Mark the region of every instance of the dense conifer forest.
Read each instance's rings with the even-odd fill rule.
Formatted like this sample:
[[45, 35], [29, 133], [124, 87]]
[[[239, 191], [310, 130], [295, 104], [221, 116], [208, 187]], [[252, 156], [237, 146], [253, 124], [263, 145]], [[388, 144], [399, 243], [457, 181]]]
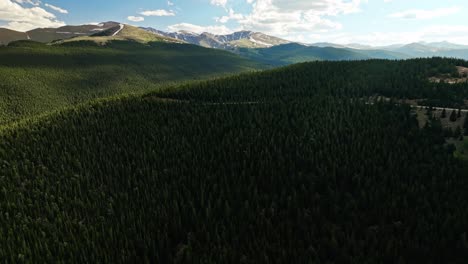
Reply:
[[223, 80], [215, 82], [200, 83], [196, 85], [188, 85], [186, 90], [183, 85], [176, 90], [172, 89], [167, 92], [169, 97], [175, 96], [185, 99], [191, 98], [195, 99], [200, 98], [208, 100], [221, 100], [225, 101], [234, 100], [260, 100], [281, 97], [295, 98], [300, 97], [315, 97], [320, 94], [345, 98], [359, 98], [363, 99], [378, 95], [394, 99], [422, 99], [421, 105], [459, 108], [465, 108], [464, 100], [468, 99], [468, 83], [451, 84], [442, 82], [434, 83], [429, 81], [429, 77], [444, 74], [456, 74], [455, 65], [468, 66], [468, 62], [461, 60], [438, 58], [419, 59], [399, 61], [379, 60], [327, 62], [316, 62], [300, 64], [252, 75], [248, 74], [230, 78], [228, 82]]
[[[131, 93], [139, 94], [173, 86], [177, 83], [218, 77], [235, 73], [265, 69], [265, 65], [245, 59], [228, 52], [203, 48], [191, 45], [168, 43], [152, 43], [144, 44], [126, 41], [113, 41], [104, 46], [85, 41], [66, 43], [59, 45], [48, 45], [27, 41], [12, 42], [8, 47], [0, 47], [0, 125], [6, 125], [15, 121], [86, 102], [90, 100]], [[298, 84], [289, 83], [288, 77], [284, 78], [281, 70], [273, 78], [281, 78], [282, 87], [311, 86], [313, 89], [305, 89], [305, 94], [334, 87], [334, 92], [366, 97], [376, 95], [399, 98], [423, 99], [426, 105], [449, 107], [466, 107], [462, 98], [468, 98], [466, 83], [453, 84], [441, 83], [430, 83], [427, 78], [441, 74], [455, 74], [455, 66], [468, 66], [466, 61], [435, 58], [429, 59], [398, 61], [372, 60], [360, 62], [318, 62], [310, 64], [306, 67], [296, 66], [286, 68], [285, 74], [298, 70], [294, 75], [302, 81]], [[247, 81], [260, 82], [269, 76], [268, 73], [260, 76], [248, 75], [231, 79], [230, 85], [239, 87], [237, 83]], [[243, 97], [255, 96], [270, 86], [262, 86]], [[222, 94], [223, 98], [232, 94], [240, 96], [236, 88]], [[306, 75], [312, 78], [306, 78], [300, 75]]]
[[322, 62], [301, 64], [281, 69], [177, 86], [149, 93], [96, 101], [6, 127], [0, 133], [0, 259], [9, 263], [465, 263], [468, 258], [468, 163], [454, 157], [453, 150], [445, 143], [444, 132], [436, 120], [421, 129], [411, 107], [393, 101], [370, 103], [366, 98], [377, 95], [395, 98], [418, 98], [446, 106], [461, 106], [468, 95], [467, 84], [430, 83], [427, 78], [433, 75], [452, 73], [457, 65], [467, 65], [465, 61], [436, 58], [404, 61]]
[[47, 45], [30, 41], [19, 41], [10, 43], [8, 47], [0, 47], [0, 125], [8, 124], [13, 121], [82, 103], [93, 99], [119, 95], [125, 93], [142, 93], [158, 89], [165, 86], [183, 82], [217, 77], [229, 74], [262, 69], [264, 66], [224, 51], [203, 48], [192, 45], [169, 43], [153, 42], [146, 44], [127, 41], [112, 41], [103, 46], [90, 41], [73, 42], [60, 45]]

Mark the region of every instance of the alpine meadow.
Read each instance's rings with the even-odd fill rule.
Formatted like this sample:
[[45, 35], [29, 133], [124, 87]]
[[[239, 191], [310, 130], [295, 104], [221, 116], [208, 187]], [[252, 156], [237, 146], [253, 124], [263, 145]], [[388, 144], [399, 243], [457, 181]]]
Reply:
[[[356, 263], [468, 263], [468, 60], [468, 31], [462, 25], [464, 2], [455, 0], [451, 8], [437, 1], [404, 1], [253, 0], [152, 1], [112, 2], [104, 0], [78, 2], [0, 0], [0, 263], [296, 263], [339, 264]], [[378, 25], [388, 31], [381, 35]], [[102, 23], [84, 22], [105, 19]]]

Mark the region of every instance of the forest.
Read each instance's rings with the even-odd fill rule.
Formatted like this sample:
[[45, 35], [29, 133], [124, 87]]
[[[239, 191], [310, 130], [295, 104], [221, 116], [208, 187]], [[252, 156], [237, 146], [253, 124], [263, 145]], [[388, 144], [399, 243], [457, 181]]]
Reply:
[[[193, 81], [201, 81], [191, 92], [201, 89], [205, 94], [203, 80], [220, 78], [229, 75], [257, 71], [269, 68], [269, 66], [243, 58], [225, 51], [204, 48], [192, 45], [155, 42], [145, 44], [128, 41], [113, 41], [104, 46], [85, 41], [64, 43], [60, 45], [49, 45], [28, 41], [11, 42], [8, 47], [0, 47], [0, 125], [6, 126], [11, 123], [66, 108], [97, 99], [107, 98], [124, 94], [142, 94], [154, 91], [178, 89], [184, 82], [193, 87]], [[428, 78], [442, 74], [454, 74], [455, 66], [467, 66], [467, 61], [452, 59], [432, 58], [401, 61], [379, 60], [331, 62], [319, 62], [309, 63], [305, 66], [295, 65], [279, 70], [272, 70], [274, 78], [290, 89], [308, 85], [312, 88], [304, 90], [306, 94], [333, 87], [333, 93], [341, 93], [345, 96], [360, 96], [365, 99], [370, 96], [381, 95], [393, 98], [420, 99], [422, 104], [442, 107], [467, 108], [462, 98], [468, 98], [467, 84], [429, 83]], [[231, 78], [229, 82], [231, 86], [237, 86], [221, 96], [229, 96], [230, 92], [238, 96], [250, 97], [265, 90], [268, 86], [257, 87], [248, 93], [238, 93], [238, 83], [254, 81], [259, 83], [271, 75], [269, 71], [261, 75], [242, 75]], [[300, 84], [291, 84], [283, 76], [292, 73], [302, 80]], [[312, 78], [305, 78], [301, 75], [311, 75]]]
[[[401, 61], [317, 62], [300, 64], [273, 70], [166, 87], [151, 92], [95, 100], [7, 126], [0, 131], [0, 258], [6, 263], [387, 263], [465, 263], [468, 258], [468, 163], [454, 155], [454, 149], [447, 145], [443, 129], [435, 119], [421, 129], [411, 107], [392, 100], [400, 98], [423, 98], [444, 107], [453, 106], [461, 107], [468, 96], [467, 84], [430, 83], [427, 79], [434, 74], [447, 74], [468, 62], [458, 60], [436, 58]], [[377, 94], [393, 99], [370, 104], [366, 98]]]
[[263, 65], [239, 57], [228, 52], [188, 45], [169, 43], [153, 42], [146, 44], [128, 41], [113, 41], [104, 46], [88, 41], [65, 43], [61, 45], [50, 45], [29, 41], [19, 41], [10, 43], [7, 47], [0, 47], [0, 125], [5, 125], [9, 123], [82, 103], [99, 98], [104, 98], [133, 93], [143, 93], [156, 90], [166, 86], [196, 80], [213, 78], [241, 72], [263, 69]]

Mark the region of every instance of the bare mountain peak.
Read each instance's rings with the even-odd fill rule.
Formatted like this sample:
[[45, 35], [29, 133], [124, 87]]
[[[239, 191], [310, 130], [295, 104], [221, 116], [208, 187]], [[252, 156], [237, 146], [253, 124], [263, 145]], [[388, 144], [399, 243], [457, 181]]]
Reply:
[[176, 32], [166, 32], [151, 28], [142, 28], [148, 31], [158, 34], [186, 41], [187, 42], [193, 44], [211, 48], [215, 48], [231, 50], [239, 48], [265, 48], [292, 42], [286, 40], [264, 34], [263, 33], [246, 30], [239, 31], [223, 35], [219, 35], [208, 32], [204, 32], [200, 34], [184, 30]]
[[183, 34], [194, 35], [198, 35], [200, 34], [191, 31], [185, 30], [181, 30], [176, 33]]

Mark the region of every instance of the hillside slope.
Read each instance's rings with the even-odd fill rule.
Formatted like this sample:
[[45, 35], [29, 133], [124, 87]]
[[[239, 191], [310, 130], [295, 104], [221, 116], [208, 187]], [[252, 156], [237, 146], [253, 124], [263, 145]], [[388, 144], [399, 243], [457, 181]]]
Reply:
[[372, 59], [388, 59], [392, 60], [399, 59], [408, 59], [410, 56], [398, 52], [382, 50], [365, 50], [323, 46], [325, 47], [310, 46], [294, 43], [280, 45], [267, 48], [252, 49], [242, 48], [235, 51], [235, 52], [245, 57], [273, 65], [287, 65], [297, 63], [312, 61], [323, 61], [325, 60], [332, 61], [361, 60]]
[[47, 43], [54, 41], [72, 38], [82, 36], [88, 36], [119, 26], [119, 23], [110, 21], [97, 24], [89, 25], [69, 25], [57, 28], [39, 28], [31, 30], [26, 32], [22, 32], [11, 30], [4, 28], [0, 28], [0, 45], [6, 45], [11, 42], [19, 40], [30, 40], [38, 42]]
[[124, 24], [120, 24], [115, 26], [99, 32], [89, 36], [85, 36], [66, 39], [58, 43], [63, 43], [81, 41], [93, 41], [97, 43], [102, 44], [106, 43], [110, 41], [121, 40], [130, 41], [134, 41], [142, 43], [155, 42], [183, 43], [186, 42], [172, 38], [158, 35], [144, 30], [136, 27]]
[[20, 32], [4, 28], [0, 28], [0, 46], [2, 45], [6, 45], [11, 42], [13, 41], [22, 40], [26, 40], [28, 37], [26, 33], [22, 32]]
[[269, 48], [250, 49], [244, 48], [239, 49], [237, 53], [245, 57], [273, 65], [286, 65], [296, 63], [311, 61], [332, 60], [330, 61], [347, 60], [359, 60], [370, 59], [371, 57], [361, 53], [345, 49], [326, 47], [323, 48], [319, 47], [305, 46], [300, 44], [292, 43], [288, 44], [280, 45]]
[[207, 49], [191, 45], [156, 42], [151, 42], [145, 45], [134, 42], [122, 41], [114, 41], [103, 47], [98, 46], [93, 42], [75, 42], [51, 46], [32, 42], [23, 42], [11, 43], [9, 47], [0, 49], [0, 118], [0, 125], [5, 123], [96, 98], [111, 96], [117, 94], [147, 91], [172, 83], [212, 77], [262, 68], [263, 66], [224, 51]]
[[[309, 63], [277, 70], [188, 85], [150, 94], [97, 102], [4, 130], [0, 134], [1, 208], [0, 225], [5, 227], [0, 238], [0, 258], [7, 262], [76, 263], [394, 263], [463, 263], [468, 258], [465, 231], [468, 220], [467, 165], [456, 160], [444, 146], [440, 131], [436, 126], [420, 130], [408, 107], [386, 104], [370, 105], [350, 98], [360, 98], [364, 92], [373, 93], [375, 88], [392, 84], [402, 89], [415, 86], [404, 84], [411, 74], [427, 67], [434, 61], [422, 60], [406, 62], [371, 61], [367, 62]], [[363, 74], [375, 68], [388, 70], [379, 75]], [[391, 77], [398, 69], [402, 65], [405, 71], [399, 77]], [[358, 84], [369, 83], [369, 87]]]
[[26, 32], [31, 40], [44, 43], [48, 43], [53, 41], [72, 38], [76, 37], [92, 35], [99, 32], [104, 31], [119, 25], [119, 23], [110, 21], [111, 22], [106, 22], [95, 25], [75, 25], [77, 26], [70, 25], [62, 27], [56, 28], [39, 28]]

